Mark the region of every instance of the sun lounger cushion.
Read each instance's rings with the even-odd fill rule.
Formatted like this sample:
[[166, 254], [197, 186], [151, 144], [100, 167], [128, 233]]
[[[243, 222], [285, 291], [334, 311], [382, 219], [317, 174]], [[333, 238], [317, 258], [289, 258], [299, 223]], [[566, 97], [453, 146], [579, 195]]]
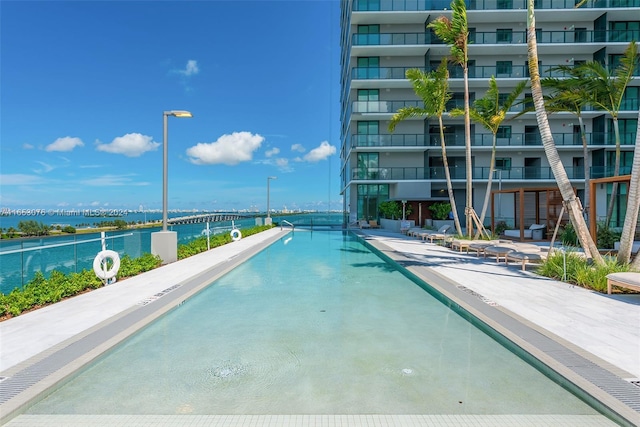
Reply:
[[[529, 228], [524, 230], [524, 238], [532, 239], [534, 230], [541, 230], [547, 227], [543, 224], [532, 224]], [[504, 235], [510, 237], [520, 238], [520, 229], [509, 229], [504, 231]]]

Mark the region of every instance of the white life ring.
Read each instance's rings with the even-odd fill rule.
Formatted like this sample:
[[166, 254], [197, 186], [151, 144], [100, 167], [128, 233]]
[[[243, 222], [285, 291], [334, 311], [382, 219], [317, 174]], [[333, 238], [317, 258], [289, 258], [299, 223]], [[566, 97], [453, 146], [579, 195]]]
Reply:
[[230, 235], [233, 241], [237, 241], [241, 239], [242, 237], [241, 231], [237, 229], [233, 229], [232, 231], [231, 229]]
[[[114, 251], [110, 250], [103, 250], [97, 254], [93, 262], [93, 270], [97, 277], [103, 280], [110, 280], [115, 278], [120, 266], [120, 259], [118, 253]], [[102, 264], [108, 259], [112, 259], [112, 264], [110, 268], [106, 270], [103, 269]]]

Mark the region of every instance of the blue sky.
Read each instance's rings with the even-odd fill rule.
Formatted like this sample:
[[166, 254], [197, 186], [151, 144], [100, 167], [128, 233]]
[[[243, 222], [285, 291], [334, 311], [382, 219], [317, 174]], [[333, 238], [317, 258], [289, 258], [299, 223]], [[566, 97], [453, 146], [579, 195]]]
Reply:
[[246, 1], [0, 1], [0, 208], [68, 209], [93, 208], [162, 209], [162, 111], [189, 110], [194, 118], [168, 118], [169, 171], [169, 209], [266, 209], [267, 176], [277, 176], [270, 184], [270, 208], [328, 209], [342, 208], [339, 184], [339, 4], [338, 0]]

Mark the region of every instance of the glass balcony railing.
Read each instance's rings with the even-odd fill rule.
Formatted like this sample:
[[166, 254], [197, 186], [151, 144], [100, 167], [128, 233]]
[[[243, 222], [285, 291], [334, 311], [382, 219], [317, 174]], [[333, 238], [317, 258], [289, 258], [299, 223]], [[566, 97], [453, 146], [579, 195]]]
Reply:
[[[600, 42], [629, 42], [640, 39], [640, 30], [569, 30], [567, 31], [538, 31], [535, 36], [539, 44], [587, 43]], [[439, 38], [429, 32], [421, 33], [389, 33], [367, 34], [353, 34], [353, 46], [384, 46], [409, 45], [444, 44]], [[514, 31], [509, 33], [501, 32], [472, 32], [469, 37], [470, 47], [488, 44], [502, 44], [506, 45], [527, 44], [526, 31]]]
[[367, 147], [408, 147], [425, 146], [428, 144], [424, 134], [375, 134], [373, 135], [351, 135], [351, 144], [352, 148]]
[[[352, 69], [351, 76], [352, 80], [367, 80], [406, 79], [406, 71], [409, 69], [418, 68], [428, 72], [434, 71], [436, 68], [406, 67], [356, 67]], [[492, 76], [500, 78], [527, 78], [530, 76], [528, 67], [524, 65], [513, 65], [508, 67], [502, 66], [469, 66], [468, 73], [469, 78], [490, 79]], [[541, 78], [557, 78], [570, 77], [564, 72], [557, 69], [558, 65], [539, 65], [539, 73]], [[461, 67], [452, 67], [449, 70], [449, 78], [463, 78], [463, 71]], [[633, 74], [640, 77], [640, 67], [636, 67]]]
[[[542, 141], [539, 134], [511, 134], [510, 137], [498, 137], [496, 141], [496, 146], [542, 146]], [[553, 133], [555, 146], [582, 146], [582, 139], [579, 134], [569, 133]], [[588, 146], [597, 145], [603, 145], [608, 146], [615, 145], [615, 135], [612, 133], [587, 133], [586, 136]], [[492, 146], [493, 142], [493, 134], [475, 134], [472, 138], [472, 146]], [[464, 135], [445, 135], [445, 142], [447, 146], [465, 146]], [[635, 144], [635, 133], [621, 133], [621, 145], [631, 145]], [[429, 134], [429, 146], [440, 146], [440, 134]]]
[[394, 113], [398, 111], [398, 109], [409, 106], [415, 107], [424, 105], [422, 101], [355, 101], [352, 105], [352, 113]]
[[[354, 0], [353, 5], [353, 11], [429, 11], [442, 10], [446, 8], [450, 8], [450, 0]], [[494, 10], [517, 9], [527, 9], [527, 0], [466, 0], [467, 10]], [[587, 9], [594, 8], [613, 8], [636, 7], [640, 7], [640, 0], [600, 0], [596, 2], [586, 2], [581, 8]], [[576, 0], [535, 0], [535, 9], [571, 9], [575, 8]]]
[[[375, 148], [394, 147], [441, 147], [440, 134], [397, 134], [383, 134], [351, 135], [351, 148], [362, 148], [371, 147]], [[541, 137], [537, 134], [527, 134], [520, 133], [505, 137], [497, 137], [496, 146], [501, 147], [512, 147], [533, 146], [542, 147]], [[611, 133], [587, 133], [586, 137], [588, 146], [615, 146], [615, 135]], [[579, 134], [569, 133], [553, 133], [555, 146], [565, 146], [582, 147], [582, 139]], [[493, 134], [473, 134], [471, 143], [473, 147], [491, 147], [493, 143]], [[465, 138], [463, 134], [445, 134], [445, 143], [447, 147], [465, 147]], [[630, 146], [635, 144], [636, 133], [621, 133], [621, 146]]]
[[[444, 167], [378, 167], [376, 168], [353, 168], [351, 172], [352, 180], [374, 180], [381, 181], [416, 180], [446, 180]], [[515, 167], [500, 170], [499, 177], [495, 168], [493, 180], [511, 181], [536, 180], [555, 181], [551, 167]], [[590, 167], [590, 178], [610, 177], [614, 175], [613, 167]], [[449, 172], [452, 180], [466, 180], [465, 166], [449, 166]], [[584, 179], [584, 167], [564, 167], [569, 179], [574, 180]], [[473, 167], [473, 179], [482, 180], [488, 180], [491, 169], [487, 167]], [[631, 166], [621, 166], [619, 175], [631, 174]]]

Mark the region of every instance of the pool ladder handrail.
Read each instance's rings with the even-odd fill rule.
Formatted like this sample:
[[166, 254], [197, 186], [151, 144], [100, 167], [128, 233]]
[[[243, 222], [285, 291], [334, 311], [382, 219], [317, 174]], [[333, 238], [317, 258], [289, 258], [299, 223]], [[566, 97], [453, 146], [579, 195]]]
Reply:
[[294, 224], [286, 220], [282, 220], [280, 224], [281, 226], [281, 230], [283, 230], [283, 224], [287, 224], [287, 225], [291, 226], [292, 230], [296, 229], [295, 228]]

